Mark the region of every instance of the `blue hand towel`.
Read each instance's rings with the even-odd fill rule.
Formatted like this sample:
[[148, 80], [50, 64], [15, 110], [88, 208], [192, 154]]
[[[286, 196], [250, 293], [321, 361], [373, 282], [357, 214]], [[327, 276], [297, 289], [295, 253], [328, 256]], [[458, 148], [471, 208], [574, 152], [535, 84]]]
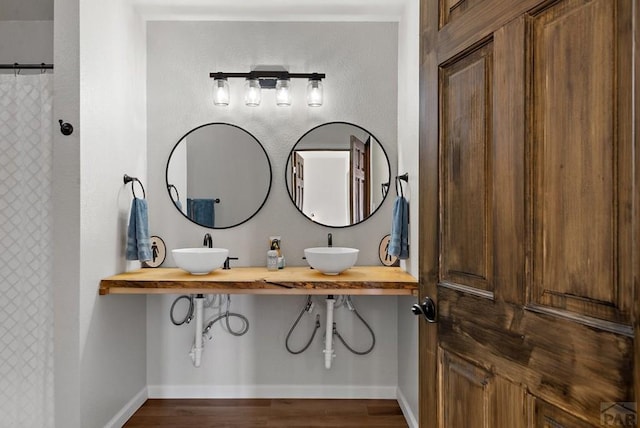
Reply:
[[126, 255], [126, 260], [133, 260], [148, 261], [152, 259], [152, 255], [150, 243], [150, 238], [148, 228], [148, 208], [146, 200], [133, 197], [128, 229]]
[[215, 202], [214, 199], [197, 199], [187, 198], [187, 216], [202, 226], [210, 227], [214, 227], [215, 219], [215, 210], [214, 206]]
[[400, 259], [409, 259], [408, 232], [408, 222], [409, 212], [408, 201], [402, 196], [398, 196], [394, 202], [392, 220], [391, 235], [388, 250], [388, 255], [396, 256]]

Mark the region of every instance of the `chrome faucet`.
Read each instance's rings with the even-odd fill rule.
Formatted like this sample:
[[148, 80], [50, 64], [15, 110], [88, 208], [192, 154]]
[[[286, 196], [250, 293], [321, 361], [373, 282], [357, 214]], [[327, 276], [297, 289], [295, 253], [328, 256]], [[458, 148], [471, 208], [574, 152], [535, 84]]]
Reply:
[[327, 237], [328, 241], [328, 247], [332, 247], [333, 243], [332, 245], [332, 234], [330, 233], [329, 232]]
[[213, 246], [212, 238], [210, 234], [208, 233], [207, 233], [204, 235], [203, 246], [210, 248], [214, 247]]

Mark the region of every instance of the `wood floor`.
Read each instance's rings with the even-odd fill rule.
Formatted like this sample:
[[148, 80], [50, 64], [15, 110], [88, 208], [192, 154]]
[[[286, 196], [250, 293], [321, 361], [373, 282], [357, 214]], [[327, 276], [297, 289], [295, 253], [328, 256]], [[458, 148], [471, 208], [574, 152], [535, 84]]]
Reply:
[[391, 428], [408, 426], [396, 400], [381, 400], [277, 399], [150, 399], [134, 414], [124, 426], [128, 428], [141, 427], [169, 427], [200, 428], [210, 427], [221, 428], [287, 427], [380, 427]]

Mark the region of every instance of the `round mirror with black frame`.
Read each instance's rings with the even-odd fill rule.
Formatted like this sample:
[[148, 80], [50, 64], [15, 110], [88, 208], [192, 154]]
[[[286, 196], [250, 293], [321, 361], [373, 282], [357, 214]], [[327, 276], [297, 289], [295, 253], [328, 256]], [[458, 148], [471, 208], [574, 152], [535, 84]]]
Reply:
[[212, 229], [224, 229], [237, 226], [247, 221], [257, 214], [266, 201], [270, 191], [272, 179], [272, 168], [266, 151], [260, 142], [249, 132], [238, 126], [226, 123], [215, 122], [199, 126], [186, 133], [174, 146], [169, 156], [166, 171], [166, 183], [170, 199], [178, 211], [193, 223]]
[[346, 122], [329, 122], [315, 127], [305, 133], [293, 147], [287, 160], [285, 179], [290, 198], [298, 210], [306, 217], [312, 221], [325, 226], [337, 228], [350, 226], [363, 222], [377, 211], [388, 194], [391, 172], [388, 156], [377, 138], [367, 130], [357, 125]]

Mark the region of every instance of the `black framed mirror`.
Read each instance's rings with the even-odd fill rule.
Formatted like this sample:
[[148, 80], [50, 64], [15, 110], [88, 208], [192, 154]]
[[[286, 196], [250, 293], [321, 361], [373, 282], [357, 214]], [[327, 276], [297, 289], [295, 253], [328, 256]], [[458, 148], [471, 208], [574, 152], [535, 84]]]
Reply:
[[325, 226], [338, 228], [351, 226], [363, 222], [375, 213], [383, 203], [388, 193], [391, 174], [389, 159], [383, 146], [373, 134], [360, 126], [346, 122], [329, 122], [315, 127], [305, 133], [293, 147], [287, 160], [285, 181], [291, 200], [299, 211], [310, 220]]
[[174, 146], [167, 161], [166, 176], [167, 190], [172, 203], [180, 213], [195, 224], [212, 229], [224, 229], [237, 226], [247, 221], [257, 214], [266, 201], [271, 188], [272, 176], [272, 168], [266, 151], [260, 142], [249, 132], [238, 126], [226, 123], [214, 122], [199, 126], [186, 133]]

